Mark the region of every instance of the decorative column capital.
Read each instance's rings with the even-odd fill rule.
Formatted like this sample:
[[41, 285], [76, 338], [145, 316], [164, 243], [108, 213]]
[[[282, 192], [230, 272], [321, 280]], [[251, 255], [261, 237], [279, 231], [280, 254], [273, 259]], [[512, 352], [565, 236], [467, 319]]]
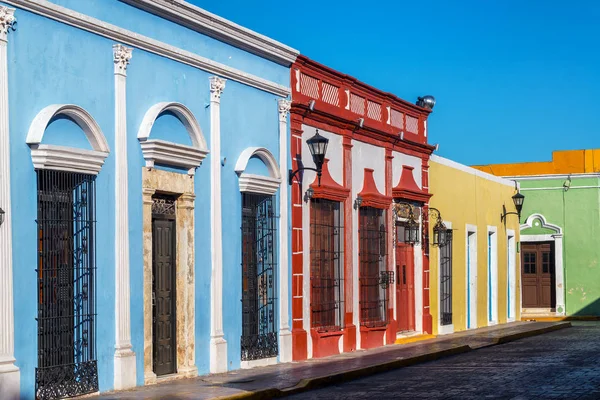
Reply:
[[113, 51], [114, 73], [117, 74], [126, 75], [127, 64], [128, 65], [132, 57], [132, 53], [133, 49], [127, 47], [120, 44], [114, 44], [113, 47]]
[[226, 82], [226, 79], [221, 78], [216, 76], [212, 76], [210, 79], [210, 83], [211, 101], [214, 102], [220, 102], [220, 98], [222, 93], [224, 90]]
[[12, 29], [14, 31], [15, 29], [16, 19], [14, 15], [15, 9], [3, 6], [0, 6], [0, 41], [7, 41], [8, 32]]
[[278, 99], [278, 104], [279, 120], [282, 122], [287, 122], [287, 118], [289, 114], [291, 108], [291, 104], [292, 104], [291, 100], [284, 99], [280, 99], [279, 101]]

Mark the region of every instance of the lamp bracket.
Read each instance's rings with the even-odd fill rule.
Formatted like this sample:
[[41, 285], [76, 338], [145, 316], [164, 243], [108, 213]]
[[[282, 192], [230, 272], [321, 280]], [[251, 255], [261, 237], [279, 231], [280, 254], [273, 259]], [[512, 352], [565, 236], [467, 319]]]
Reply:
[[293, 185], [293, 179], [296, 175], [298, 173], [301, 171], [310, 170], [316, 172], [319, 176], [319, 187], [320, 185], [320, 172], [318, 169], [310, 167], [302, 167], [294, 171], [290, 168], [288, 174], [288, 179], [289, 185]]

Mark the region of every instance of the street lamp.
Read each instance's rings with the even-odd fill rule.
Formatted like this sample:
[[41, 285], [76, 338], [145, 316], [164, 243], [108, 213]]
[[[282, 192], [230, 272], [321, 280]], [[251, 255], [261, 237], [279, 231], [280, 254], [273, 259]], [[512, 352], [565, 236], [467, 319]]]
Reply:
[[417, 106], [431, 110], [434, 108], [436, 101], [434, 97], [430, 95], [426, 95], [422, 97], [418, 97], [416, 104]]
[[501, 222], [505, 222], [506, 216], [512, 214], [518, 215], [519, 223], [520, 221], [520, 217], [522, 208], [524, 201], [525, 196], [521, 194], [521, 193], [517, 191], [518, 192], [514, 195], [512, 197], [513, 202], [517, 212], [507, 212], [506, 209], [505, 205], [503, 205], [503, 214], [501, 214]]
[[319, 134], [318, 130], [316, 130], [316, 134], [312, 137], [306, 141], [313, 159], [316, 168], [304, 167], [299, 168], [295, 171], [289, 170], [289, 175], [288, 177], [289, 185], [292, 185], [294, 176], [300, 171], [309, 170], [316, 171], [318, 179], [318, 184], [320, 187], [320, 183], [322, 171], [322, 167], [325, 160], [325, 156], [329, 140]]
[[433, 228], [433, 238], [432, 245], [435, 246], [444, 247], [447, 242], [448, 237], [447, 228], [444, 223], [440, 213], [438, 209], [431, 207], [429, 209], [430, 214], [433, 210], [433, 212], [437, 213], [437, 218], [436, 223]]
[[413, 210], [413, 208], [410, 204], [402, 202], [396, 202], [393, 209], [395, 218], [396, 221], [398, 217], [400, 217], [401, 207], [408, 208], [408, 215], [406, 219], [406, 223], [404, 225], [404, 242], [410, 244], [415, 244], [419, 242], [419, 223], [416, 219]]

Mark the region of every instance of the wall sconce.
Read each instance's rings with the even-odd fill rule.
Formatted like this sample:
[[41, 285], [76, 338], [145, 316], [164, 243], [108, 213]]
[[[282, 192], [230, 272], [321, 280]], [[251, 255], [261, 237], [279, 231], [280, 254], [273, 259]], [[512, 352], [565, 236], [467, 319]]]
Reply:
[[394, 220], [396, 221], [398, 217], [402, 217], [400, 215], [402, 207], [408, 208], [408, 215], [404, 224], [404, 242], [410, 244], [415, 244], [419, 242], [419, 227], [420, 225], [415, 216], [413, 211], [413, 207], [409, 203], [401, 202], [396, 202], [393, 207], [394, 215]]
[[304, 197], [304, 202], [307, 203], [311, 200], [314, 194], [314, 191], [312, 187], [309, 187], [306, 191]]
[[308, 104], [308, 107], [311, 112], [314, 111], [315, 105], [316, 105], [316, 101], [314, 100], [310, 100]]
[[320, 135], [317, 128], [315, 135], [306, 141], [308, 146], [314, 162], [316, 168], [304, 167], [299, 168], [295, 171], [289, 170], [289, 175], [288, 177], [289, 185], [292, 185], [294, 176], [300, 171], [309, 170], [316, 171], [318, 179], [318, 184], [320, 187], [320, 183], [322, 171], [322, 166], [324, 162], [329, 139], [326, 138]]
[[359, 118], [358, 121], [358, 126], [359, 128], [363, 128], [364, 124], [364, 118]]
[[0, 209], [0, 227], [3, 224], [5, 216], [5, 212], [1, 207]]
[[353, 208], [354, 207], [355, 211], [356, 210], [361, 207], [363, 199], [362, 200], [362, 196], [358, 195], [354, 202]]
[[505, 205], [503, 203], [503, 212], [501, 215], [501, 222], [505, 222], [506, 216], [511, 214], [518, 215], [518, 219], [520, 224], [520, 217], [523, 204], [525, 196], [521, 194], [521, 193], [517, 191], [518, 192], [514, 195], [512, 197], [513, 202], [517, 212], [507, 212], [506, 209]]
[[441, 247], [445, 246], [447, 242], [448, 236], [447, 228], [443, 222], [440, 211], [436, 208], [430, 207], [429, 209], [429, 213], [433, 212], [437, 214], [436, 223], [433, 228], [433, 238], [432, 245], [435, 247]]

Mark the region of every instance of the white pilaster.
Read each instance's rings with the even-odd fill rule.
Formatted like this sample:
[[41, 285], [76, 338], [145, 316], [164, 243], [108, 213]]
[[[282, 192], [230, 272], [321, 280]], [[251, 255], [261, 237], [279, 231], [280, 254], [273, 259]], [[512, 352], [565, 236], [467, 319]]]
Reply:
[[280, 188], [280, 231], [279, 235], [280, 239], [280, 251], [279, 292], [280, 302], [279, 306], [280, 313], [279, 318], [280, 322], [279, 331], [279, 346], [280, 352], [279, 356], [280, 362], [292, 362], [292, 337], [289, 324], [289, 262], [288, 239], [288, 192], [287, 177], [288, 173], [287, 156], [288, 152], [287, 140], [288, 136], [287, 125], [287, 121], [291, 105], [291, 100], [282, 99], [278, 101], [279, 123], [279, 157], [280, 173], [283, 178]]
[[132, 56], [132, 49], [116, 43], [113, 47], [115, 97], [115, 160], [116, 164], [115, 179], [115, 276], [116, 289], [115, 306], [116, 336], [114, 360], [114, 388], [118, 390], [136, 387], [136, 356], [132, 349], [130, 319], [130, 279], [129, 258], [128, 191], [127, 140], [126, 97], [126, 70]]
[[222, 305], [223, 287], [222, 242], [221, 182], [220, 122], [220, 99], [225, 86], [225, 79], [214, 76], [210, 78], [210, 94], [211, 154], [210, 158], [211, 162], [211, 233], [212, 263], [211, 286], [211, 327], [210, 350], [210, 373], [218, 373], [227, 371], [227, 343], [224, 338], [223, 325], [223, 309]]
[[554, 234], [553, 236], [555, 243], [555, 275], [556, 285], [555, 289], [556, 299], [555, 303], [556, 305], [556, 313], [560, 315], [566, 315], [565, 300], [564, 268], [563, 265], [563, 234]]
[[15, 365], [14, 348], [14, 314], [13, 291], [12, 258], [12, 219], [10, 191], [10, 156], [9, 133], [8, 70], [7, 50], [8, 38], [8, 32], [12, 29], [15, 22], [14, 9], [6, 7], [0, 7], [0, 206], [5, 212], [4, 222], [0, 227], [0, 399], [19, 399], [20, 381], [20, 369]]

